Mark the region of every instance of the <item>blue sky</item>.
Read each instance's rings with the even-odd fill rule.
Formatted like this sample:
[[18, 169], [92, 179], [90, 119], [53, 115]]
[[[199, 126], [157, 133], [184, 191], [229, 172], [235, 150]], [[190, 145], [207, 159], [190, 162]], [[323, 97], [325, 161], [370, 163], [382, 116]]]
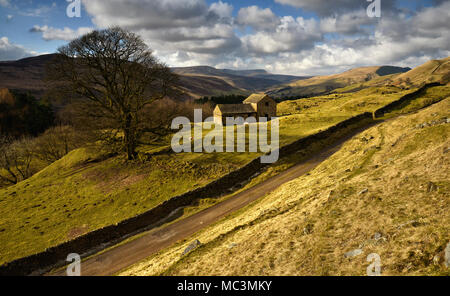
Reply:
[[[91, 30], [116, 25], [120, 25], [141, 35], [160, 59], [172, 66], [208, 65], [231, 68], [263, 68], [272, 72], [291, 74], [318, 74], [341, 71], [354, 66], [382, 64], [393, 64], [403, 66], [414, 66], [429, 59], [448, 56], [449, 50], [450, 1], [435, 0], [381, 0], [382, 17], [373, 19], [366, 15], [365, 9], [369, 3], [364, 0], [218, 0], [107, 0], [91, 0], [83, 2], [81, 18], [69, 18], [66, 14], [67, 0], [0, 0], [0, 60], [9, 60], [37, 54], [55, 52], [58, 47]], [[368, 58], [371, 52], [373, 59]]]

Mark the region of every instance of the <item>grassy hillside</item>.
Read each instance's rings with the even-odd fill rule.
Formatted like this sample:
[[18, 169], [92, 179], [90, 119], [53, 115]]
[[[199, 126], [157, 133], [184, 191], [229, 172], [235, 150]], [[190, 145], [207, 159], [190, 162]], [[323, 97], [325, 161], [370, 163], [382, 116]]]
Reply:
[[[364, 275], [369, 264], [366, 259], [370, 253], [380, 254], [383, 275], [450, 275], [449, 270], [442, 265], [443, 251], [450, 239], [450, 177], [449, 172], [450, 98], [411, 115], [404, 115], [382, 123], [366, 131], [345, 144], [342, 149], [310, 173], [282, 186], [269, 195], [196, 234], [190, 238], [155, 255], [123, 272], [122, 275]], [[198, 239], [204, 244], [182, 258], [181, 253], [194, 239]], [[361, 250], [361, 254], [351, 257], [344, 254], [357, 249]], [[408, 112], [425, 105], [425, 101], [409, 107]]]
[[393, 79], [393, 85], [403, 85], [408, 86], [412, 85], [417, 86], [426, 83], [437, 82], [446, 83], [450, 82], [450, 57], [440, 60], [433, 60], [426, 63], [420, 66], [398, 76]]
[[247, 96], [251, 93], [248, 90], [242, 89], [230, 84], [230, 82], [217, 77], [196, 75], [180, 75], [180, 85], [181, 91], [191, 98], [199, 98], [204, 96], [225, 95], [234, 94]]
[[[126, 164], [120, 156], [107, 158], [100, 153], [87, 148], [76, 150], [29, 179], [9, 188], [0, 190], [0, 239], [3, 243], [0, 247], [0, 264], [41, 251], [89, 231], [132, 217], [158, 205], [167, 199], [208, 183], [256, 158], [259, 153], [167, 154], [154, 156], [143, 162]], [[346, 94], [339, 97], [319, 98], [316, 102], [311, 100], [309, 108], [301, 108], [299, 112], [293, 108], [287, 107], [293, 111], [280, 119], [280, 144], [284, 145], [306, 136], [327, 128], [354, 115], [373, 110], [401, 97], [409, 91], [398, 90], [394, 93], [382, 96], [375, 93]], [[162, 147], [140, 147], [140, 152], [149, 152], [163, 149], [167, 144], [161, 143]], [[275, 173], [287, 167], [283, 162], [280, 166], [270, 172]], [[286, 103], [282, 103], [279, 109], [283, 110]], [[303, 100], [298, 100], [299, 104], [303, 104]]]
[[40, 98], [44, 93], [48, 87], [43, 78], [45, 77], [45, 65], [53, 59], [54, 55], [42, 55], [42, 56], [23, 59], [18, 61], [0, 62], [0, 88], [7, 88], [21, 91], [22, 92], [28, 92], [34, 96]]
[[[184, 93], [183, 99], [190, 98], [198, 98], [204, 96], [211, 96], [225, 94], [238, 94], [247, 95], [252, 92], [295, 80], [303, 78], [301, 77], [282, 75], [275, 75], [262, 71], [253, 70], [245, 71], [221, 70], [210, 67], [187, 67], [185, 68], [174, 68], [173, 70], [180, 75], [180, 88]], [[0, 88], [7, 88], [23, 92], [27, 92], [38, 98], [45, 96], [50, 86], [45, 80], [46, 74], [46, 67], [54, 58], [56, 54], [51, 54], [23, 59], [16, 61], [0, 62]]]
[[326, 76], [319, 76], [304, 80], [301, 80], [280, 86], [268, 91], [269, 94], [275, 97], [298, 96], [311, 96], [329, 92], [335, 89], [341, 88], [358, 83], [370, 81], [373, 79], [407, 71], [410, 68], [403, 68], [387, 66], [380, 67], [365, 67], [352, 69], [343, 73]]
[[263, 70], [244, 70], [240, 71], [236, 70], [217, 69], [212, 67], [204, 66], [193, 67], [173, 68], [173, 71], [181, 76], [183, 81], [189, 82], [193, 80], [205, 81], [207, 85], [209, 81], [215, 81], [219, 82], [223, 85], [229, 85], [223, 89], [211, 87], [208, 88], [206, 84], [201, 86], [202, 91], [198, 91], [201, 89], [194, 90], [191, 83], [184, 83], [186, 89], [195, 96], [203, 95], [204, 96], [209, 96], [224, 93], [238, 93], [239, 91], [244, 94], [260, 91], [280, 84], [290, 82], [295, 80], [304, 79], [303, 77], [284, 75], [277, 75], [271, 74]]

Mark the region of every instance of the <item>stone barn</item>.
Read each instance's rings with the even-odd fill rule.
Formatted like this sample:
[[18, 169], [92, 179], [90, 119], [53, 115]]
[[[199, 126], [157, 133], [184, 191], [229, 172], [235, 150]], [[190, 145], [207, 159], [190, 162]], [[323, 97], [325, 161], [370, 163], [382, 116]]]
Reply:
[[257, 121], [261, 117], [265, 117], [269, 120], [276, 116], [277, 108], [277, 103], [273, 99], [268, 96], [264, 94], [253, 94], [245, 100], [242, 104], [218, 104], [214, 110], [214, 114], [215, 122], [226, 124], [226, 117], [241, 117], [245, 119], [249, 117], [256, 117]]

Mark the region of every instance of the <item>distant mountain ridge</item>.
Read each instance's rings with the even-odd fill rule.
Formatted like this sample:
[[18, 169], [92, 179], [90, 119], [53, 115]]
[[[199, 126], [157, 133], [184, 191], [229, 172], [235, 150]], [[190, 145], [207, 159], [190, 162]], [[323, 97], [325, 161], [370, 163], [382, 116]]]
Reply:
[[[358, 84], [362, 87], [373, 86], [385, 84], [408, 86], [440, 81], [446, 83], [450, 80], [450, 57], [440, 60], [432, 60], [414, 69], [390, 66], [379, 66], [355, 68], [339, 74], [312, 77], [272, 74], [262, 69], [241, 70], [225, 69], [218, 69], [208, 66], [178, 67], [170, 68], [180, 76], [180, 88], [184, 93], [179, 99], [197, 98], [205, 96], [213, 96], [234, 94], [241, 95], [248, 95], [255, 92], [264, 92], [275, 98], [280, 98], [290, 96], [311, 96], [318, 95], [332, 91], [336, 89]], [[50, 87], [45, 81], [46, 66], [57, 54], [49, 54], [13, 61], [6, 61], [0, 62], [0, 87], [29, 93], [38, 98], [42, 97]]]
[[[225, 94], [239, 94], [246, 95], [258, 91], [263, 91], [271, 87], [296, 80], [302, 79], [304, 77], [295, 76], [271, 74], [263, 70], [243, 70], [217, 69], [213, 67], [205, 66], [199, 66], [197, 67], [176, 67], [171, 69], [176, 73], [180, 75], [181, 88], [185, 93], [184, 98], [196, 98], [204, 96], [211, 96]], [[49, 54], [12, 61], [6, 61], [0, 62], [0, 87], [17, 90], [23, 92], [27, 92], [39, 98], [44, 94], [49, 87], [45, 81], [46, 72], [46, 66], [50, 61], [56, 57], [56, 54]]]
[[195, 77], [198, 79], [201, 77], [205, 78], [206, 77], [219, 79], [237, 90], [245, 93], [254, 92], [261, 92], [280, 84], [287, 83], [298, 80], [310, 78], [308, 77], [273, 74], [261, 69], [249, 70], [242, 70], [220, 69], [208, 66], [195, 66], [193, 67], [175, 67], [171, 70], [180, 75], [188, 77]]

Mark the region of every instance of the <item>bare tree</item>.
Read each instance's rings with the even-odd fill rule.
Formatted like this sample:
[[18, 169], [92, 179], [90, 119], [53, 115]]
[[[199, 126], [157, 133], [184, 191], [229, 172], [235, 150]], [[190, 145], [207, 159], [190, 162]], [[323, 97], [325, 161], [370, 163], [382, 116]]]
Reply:
[[49, 129], [43, 134], [34, 140], [35, 147], [34, 151], [36, 158], [41, 160], [50, 164], [60, 159], [66, 155], [71, 151], [82, 146], [84, 143], [83, 138], [78, 136], [76, 131], [73, 127], [69, 126], [58, 125]]
[[63, 81], [71, 90], [84, 99], [84, 115], [94, 122], [93, 125], [101, 132], [102, 140], [115, 142], [120, 136], [121, 140], [121, 149], [127, 153], [128, 159], [134, 159], [136, 148], [142, 129], [143, 112], [148, 105], [167, 96], [173, 91], [177, 81], [177, 76], [171, 72], [169, 68], [156, 60], [151, 51], [141, 38], [135, 34], [116, 27], [99, 31], [94, 31], [75, 40], [58, 50], [60, 54], [50, 69], [49, 78], [55, 81]]
[[4, 171], [0, 173], [0, 180], [9, 184], [16, 184], [21, 181], [27, 179], [33, 175], [31, 164], [33, 157], [32, 144], [30, 139], [24, 138], [15, 141], [10, 137], [0, 137], [0, 170]]

